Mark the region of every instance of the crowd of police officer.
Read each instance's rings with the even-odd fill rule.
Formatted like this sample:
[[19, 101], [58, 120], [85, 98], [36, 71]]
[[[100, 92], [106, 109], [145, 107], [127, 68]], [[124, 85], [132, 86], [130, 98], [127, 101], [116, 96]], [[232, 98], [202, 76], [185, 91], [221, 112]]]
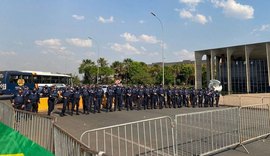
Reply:
[[11, 101], [13, 107], [17, 109], [28, 111], [35, 112], [33, 113], [38, 113], [38, 105], [40, 101], [40, 95], [37, 90], [36, 88], [32, 89], [30, 89], [27, 87], [20, 87], [22, 88], [18, 88], [18, 92], [17, 93], [13, 95], [13, 97]]
[[62, 105], [60, 116], [65, 116], [67, 109], [71, 115], [75, 114], [79, 116], [79, 105], [80, 97], [82, 97], [83, 109], [83, 114], [96, 113], [100, 113], [102, 107], [106, 112], [119, 111], [126, 109], [127, 111], [132, 110], [173, 108], [190, 107], [219, 107], [219, 101], [220, 93], [211, 89], [202, 89], [196, 90], [192, 88], [190, 89], [174, 87], [163, 88], [162, 86], [133, 86], [109, 85], [105, 90], [99, 85], [86, 85], [82, 86], [58, 88], [54, 86], [50, 87], [46, 86], [38, 93], [36, 89], [30, 90], [27, 88], [23, 89], [19, 89], [18, 94], [15, 94], [12, 102], [14, 107], [18, 109], [23, 109], [29, 111], [38, 112], [38, 105], [40, 96], [44, 97], [48, 97], [48, 115], [50, 115], [53, 110], [56, 103], [61, 99]]

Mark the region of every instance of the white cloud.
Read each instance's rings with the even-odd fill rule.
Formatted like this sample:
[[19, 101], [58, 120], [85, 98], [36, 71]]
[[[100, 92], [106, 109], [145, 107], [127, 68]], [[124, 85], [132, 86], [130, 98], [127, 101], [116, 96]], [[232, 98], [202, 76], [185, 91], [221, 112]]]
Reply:
[[141, 54], [141, 52], [133, 46], [128, 43], [124, 44], [113, 43], [115, 44], [111, 45], [111, 49], [118, 52], [124, 53], [126, 55]]
[[75, 15], [72, 15], [73, 18], [77, 20], [84, 20], [86, 18], [84, 16], [73, 14]]
[[140, 24], [144, 24], [146, 22], [144, 20], [140, 20], [139, 22]]
[[139, 41], [137, 37], [134, 35], [130, 33], [126, 32], [120, 35], [121, 37], [125, 38], [126, 41], [131, 42], [135, 42]]
[[183, 49], [177, 52], [174, 52], [174, 54], [177, 58], [177, 59], [181, 61], [186, 60], [194, 60], [194, 52], [191, 52], [186, 49]]
[[99, 16], [98, 21], [102, 23], [113, 23], [114, 21], [114, 17], [113, 16], [109, 16], [111, 17], [107, 19], [103, 18], [105, 17]]
[[193, 18], [193, 16], [191, 12], [185, 9], [184, 9], [179, 12], [179, 16], [182, 18], [191, 19]]
[[180, 3], [183, 3], [187, 5], [193, 10], [195, 10], [196, 6], [203, 1], [201, 0], [179, 0]]
[[263, 32], [270, 31], [270, 24], [265, 24], [261, 25], [261, 26], [254, 29], [253, 30], [251, 34], [255, 33], [256, 32]]
[[141, 48], [140, 46], [141, 50], [146, 51], [148, 50], [144, 47], [142, 45]]
[[222, 8], [225, 15], [229, 17], [232, 17], [240, 19], [252, 19], [254, 14], [254, 10], [252, 6], [248, 5], [241, 4], [236, 2], [236, 0], [226, 0], [228, 1], [222, 0], [211, 0], [211, 2], [216, 6], [214, 7]]
[[[207, 18], [205, 18], [207, 17], [201, 14], [194, 14], [193, 16], [193, 12], [192, 12], [188, 10], [184, 9], [179, 12], [179, 16], [184, 19], [188, 19], [194, 22], [200, 23], [201, 24], [205, 24], [209, 22]], [[209, 15], [209, 20], [212, 21], [211, 15], [210, 17]]]
[[196, 14], [196, 15], [193, 19], [194, 21], [199, 23], [202, 24], [206, 24], [208, 21], [206, 17], [204, 15], [200, 14]]
[[66, 39], [66, 42], [70, 44], [71, 45], [73, 45], [79, 47], [91, 47], [92, 45], [92, 41], [88, 39], [82, 39], [76, 38], [72, 38], [70, 39]]
[[52, 47], [61, 46], [61, 41], [58, 39], [47, 39], [45, 40], [36, 40], [35, 43], [36, 45], [43, 46]]
[[161, 42], [154, 36], [143, 34], [139, 36], [140, 40], [147, 43], [155, 44]]
[[17, 53], [13, 51], [0, 51], [0, 56], [12, 56], [17, 55]]

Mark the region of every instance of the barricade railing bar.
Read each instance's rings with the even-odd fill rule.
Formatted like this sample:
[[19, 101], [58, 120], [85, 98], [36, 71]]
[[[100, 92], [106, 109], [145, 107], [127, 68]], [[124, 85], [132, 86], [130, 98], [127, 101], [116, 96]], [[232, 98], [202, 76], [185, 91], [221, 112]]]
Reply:
[[228, 108], [226, 109], [214, 110], [203, 112], [176, 115], [175, 117], [176, 127], [175, 131], [176, 137], [175, 136], [176, 142], [176, 155], [204, 155], [237, 145], [239, 141], [238, 133], [238, 108]]
[[116, 156], [123, 156], [130, 155], [128, 156], [147, 155], [166, 155], [171, 156], [175, 155], [174, 133], [173, 126], [174, 128], [173, 121], [169, 116], [165, 116], [161, 117], [144, 120], [122, 124], [95, 129], [86, 131], [81, 135], [80, 140], [87, 145], [87, 147], [96, 151], [102, 151], [109, 155]]
[[240, 142], [241, 144], [266, 136], [270, 135], [270, 105], [268, 104], [262, 104], [258, 105], [251, 105], [239, 108], [240, 112]]
[[6, 125], [12, 128], [14, 128], [14, 124], [15, 114], [14, 110], [12, 106], [4, 103], [4, 102], [1, 101], [0, 106], [0, 121]]
[[62, 156], [73, 156], [71, 155], [78, 156], [93, 156], [98, 154], [98, 152], [93, 151], [87, 148], [87, 146], [82, 143], [67, 132], [60, 128], [58, 125], [54, 124], [54, 137], [55, 151], [55, 155]]
[[47, 149], [51, 151], [55, 150], [54, 149], [53, 142], [53, 124], [55, 120], [55, 118], [50, 116], [43, 115], [25, 111], [15, 109], [15, 114], [14, 129], [18, 131], [25, 136]]
[[97, 153], [89, 149], [79, 141], [71, 135], [65, 131], [55, 124], [56, 118], [49, 116], [41, 114], [34, 113], [26, 111], [14, 109], [10, 104], [0, 101], [0, 121], [19, 132], [23, 135], [52, 152], [57, 156], [68, 156], [72, 155], [85, 156], [92, 156], [97, 155]]

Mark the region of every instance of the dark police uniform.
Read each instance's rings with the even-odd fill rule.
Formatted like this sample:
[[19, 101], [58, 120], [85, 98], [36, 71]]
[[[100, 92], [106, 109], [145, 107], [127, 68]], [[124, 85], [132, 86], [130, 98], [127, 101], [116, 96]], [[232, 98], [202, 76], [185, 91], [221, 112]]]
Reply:
[[48, 115], [52, 114], [51, 113], [54, 109], [54, 104], [58, 96], [58, 94], [54, 87], [53, 87], [49, 90], [48, 97]]
[[167, 100], [167, 104], [169, 107], [170, 108], [171, 108], [172, 102], [172, 92], [171, 88], [169, 88], [166, 90]]
[[89, 114], [90, 109], [89, 104], [90, 93], [89, 92], [87, 88], [85, 87], [83, 87], [82, 92], [83, 107], [83, 113], [85, 113]]
[[24, 98], [22, 90], [20, 89], [18, 93], [13, 96], [13, 100], [12, 104], [15, 109], [23, 109], [24, 105]]
[[107, 101], [106, 105], [106, 109], [107, 113], [108, 111], [112, 111], [112, 104], [113, 100], [114, 92], [113, 88], [110, 86], [107, 87], [106, 97]]
[[217, 91], [215, 91], [215, 103], [216, 107], [219, 107], [219, 103], [220, 93]]
[[152, 95], [151, 100], [151, 109], [155, 108], [153, 109], [156, 109], [157, 104], [158, 100], [158, 91], [157, 87], [154, 87], [152, 90], [152, 92], [151, 97]]
[[137, 106], [137, 110], [140, 110], [142, 105], [145, 105], [143, 104], [144, 100], [144, 88], [141, 86], [138, 90], [138, 95], [137, 93], [138, 101]]
[[164, 87], [160, 87], [158, 90], [158, 97], [159, 105], [159, 109], [163, 109], [161, 108], [166, 107], [165, 104], [165, 92], [163, 88]]
[[129, 108], [131, 110], [133, 110], [132, 105], [132, 89], [129, 87], [127, 88], [125, 94], [126, 92], [126, 108], [128, 112]]
[[122, 103], [122, 95], [123, 97], [122, 92], [122, 88], [120, 86], [116, 86], [115, 89], [115, 100], [114, 111], [116, 111], [116, 107], [118, 107], [118, 110], [121, 111]]
[[76, 87], [74, 91], [73, 98], [74, 98], [72, 104], [72, 110], [71, 115], [73, 115], [74, 109], [76, 105], [76, 115], [79, 115], [79, 111], [78, 113], [79, 109], [79, 104], [81, 93], [80, 94], [80, 90], [77, 86], [77, 89]]
[[94, 113], [95, 113], [97, 109], [98, 113], [100, 113], [100, 111], [102, 100], [104, 93], [103, 89], [101, 87], [97, 87], [95, 91], [95, 99], [96, 99], [94, 107]]
[[33, 89], [30, 94], [29, 97], [30, 102], [32, 107], [32, 112], [37, 113], [38, 113], [38, 104], [40, 101], [40, 96], [37, 92], [36, 89]]
[[71, 92], [69, 88], [67, 88], [67, 89], [63, 91], [62, 95], [63, 97], [63, 101], [62, 110], [60, 116], [65, 116], [66, 108], [70, 100], [71, 94]]
[[151, 100], [151, 97], [150, 88], [146, 87], [144, 89], [144, 100], [143, 107], [144, 105], [144, 110], [147, 109], [149, 109], [150, 104], [149, 104]]

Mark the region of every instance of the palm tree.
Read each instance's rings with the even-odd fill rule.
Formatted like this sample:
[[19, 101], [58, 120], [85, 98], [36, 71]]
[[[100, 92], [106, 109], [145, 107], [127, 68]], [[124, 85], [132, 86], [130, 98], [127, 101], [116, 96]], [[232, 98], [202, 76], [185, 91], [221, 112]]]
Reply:
[[111, 68], [113, 68], [115, 73], [115, 77], [118, 79], [122, 79], [124, 74], [123, 71], [124, 73], [124, 68], [123, 63], [119, 61], [116, 61], [112, 63]]
[[180, 64], [175, 64], [171, 66], [171, 69], [174, 75], [174, 85], [176, 85], [176, 81], [177, 77], [180, 73], [181, 70], [179, 69], [181, 69]]
[[130, 80], [130, 67], [133, 62], [133, 60], [129, 58], [127, 58], [123, 60], [123, 69], [124, 71], [123, 72], [124, 76], [123, 74], [124, 77], [123, 78], [125, 83], [126, 83], [127, 85]]

